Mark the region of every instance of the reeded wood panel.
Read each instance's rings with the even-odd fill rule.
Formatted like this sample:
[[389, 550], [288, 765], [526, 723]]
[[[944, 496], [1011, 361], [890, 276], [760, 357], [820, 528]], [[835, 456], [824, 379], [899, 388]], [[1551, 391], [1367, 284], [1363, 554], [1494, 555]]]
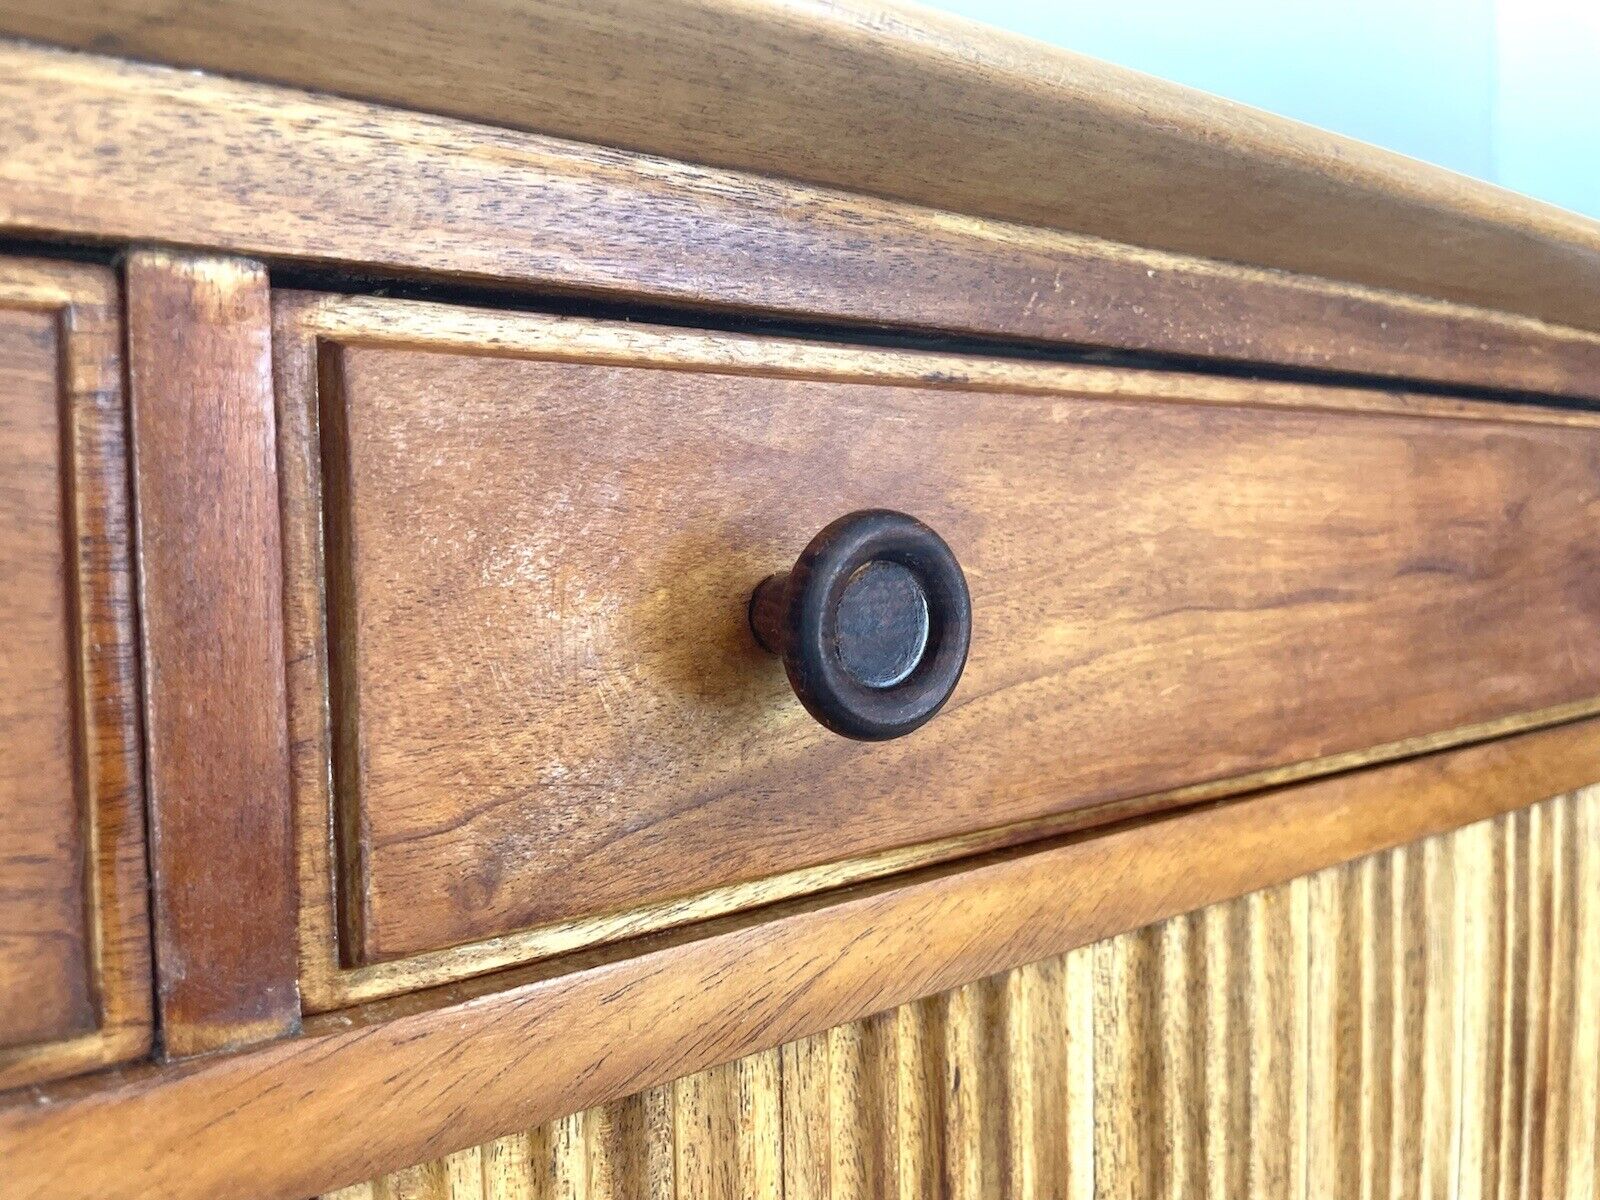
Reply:
[[335, 1195], [341, 1200], [523, 1200], [534, 1197], [1034, 1197], [1557, 1197], [1594, 1195], [1600, 1050], [1600, 786], [1137, 931], [723, 1067]]

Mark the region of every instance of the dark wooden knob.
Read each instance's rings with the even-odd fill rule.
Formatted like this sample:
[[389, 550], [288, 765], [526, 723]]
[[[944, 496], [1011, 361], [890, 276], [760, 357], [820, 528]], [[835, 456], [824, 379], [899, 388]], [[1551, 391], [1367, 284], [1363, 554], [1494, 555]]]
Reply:
[[759, 645], [783, 659], [791, 686], [808, 711], [829, 730], [857, 740], [878, 741], [907, 735], [931, 719], [948, 700], [964, 669], [970, 641], [971, 607], [965, 577], [949, 546], [927, 525], [902, 513], [876, 509], [854, 512], [831, 523], [809, 543], [788, 573], [769, 577], [756, 587], [750, 602], [750, 623]]

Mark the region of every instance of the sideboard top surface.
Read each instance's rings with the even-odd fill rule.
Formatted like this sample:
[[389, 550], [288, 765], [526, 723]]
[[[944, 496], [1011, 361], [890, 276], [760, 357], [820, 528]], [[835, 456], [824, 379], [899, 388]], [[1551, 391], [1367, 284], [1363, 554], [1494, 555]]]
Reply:
[[1600, 223], [1377, 147], [920, 6], [876, 0], [791, 4], [714, 0], [626, 0], [601, 6], [571, 0], [341, 0], [260, 5], [241, 0], [172, 4], [150, 0], [0, 0], [0, 34], [158, 63], [198, 68], [555, 136], [1251, 266], [1275, 268], [1510, 311], [1600, 330]]

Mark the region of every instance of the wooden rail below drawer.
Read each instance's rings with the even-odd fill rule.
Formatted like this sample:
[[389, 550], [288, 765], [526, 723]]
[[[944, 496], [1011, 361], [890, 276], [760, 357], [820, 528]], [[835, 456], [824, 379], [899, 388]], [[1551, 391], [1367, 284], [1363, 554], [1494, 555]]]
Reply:
[[288, 1200], [368, 1178], [1081, 945], [1363, 855], [1503, 813], [1600, 779], [1600, 720], [1585, 721], [1318, 781], [848, 890], [548, 963], [519, 973], [317, 1018], [295, 1039], [167, 1068], [141, 1068], [28, 1093], [0, 1112], [0, 1156], [14, 1200], [60, 1196], [205, 1198], [236, 1193], [246, 1179], [252, 1196]]

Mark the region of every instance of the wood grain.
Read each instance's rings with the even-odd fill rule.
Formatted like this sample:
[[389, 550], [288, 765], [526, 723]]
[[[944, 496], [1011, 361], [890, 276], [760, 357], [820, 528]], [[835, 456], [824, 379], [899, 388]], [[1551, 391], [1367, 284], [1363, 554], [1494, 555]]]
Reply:
[[74, 623], [70, 610], [65, 442], [57, 314], [49, 310], [0, 309], [0, 471], [6, 484], [0, 495], [0, 623], [7, 631], [0, 671], [8, 683], [0, 703], [0, 808], [6, 813], [0, 861], [0, 1046], [55, 1041], [88, 1031], [94, 1024], [89, 963], [85, 842], [77, 780], [73, 662]]
[[[0, 105], [25, 117], [0, 126], [0, 230], [31, 237], [163, 242], [352, 270], [530, 289], [823, 320], [1376, 374], [1600, 399], [1600, 335], [1502, 313], [1124, 246], [1091, 237], [940, 213], [884, 201], [285, 90], [0, 42]], [[1578, 295], [1576, 282], [1565, 290], [1541, 278], [1539, 296]], [[1319, 224], [1307, 242], [1330, 243]]]
[[288, 785], [281, 604], [282, 586], [267, 279], [257, 264], [146, 251], [127, 259], [128, 335], [139, 532], [157, 977], [163, 1050], [169, 1058], [203, 1053], [292, 1032], [299, 1022], [295, 920], [297, 904]]
[[139, 1057], [151, 1041], [150, 971], [138, 726], [119, 302], [115, 278], [100, 267], [0, 258], [0, 629], [0, 674], [7, 684], [0, 700], [0, 1024], [0, 1089]]
[[[1157, 398], [1144, 375], [689, 334], [410, 303], [297, 296], [283, 301], [278, 334], [295, 601], [315, 612], [320, 531], [327, 572], [328, 680], [294, 701], [314, 723], [297, 777], [307, 849], [335, 822], [345, 964], [367, 965], [655, 904], [851, 859], [1593, 701], [1600, 695], [1600, 617], [1590, 584], [1600, 517], [1600, 425], [1476, 406], [1339, 412], [1342, 395], [1313, 387], [1164, 378]], [[815, 727], [751, 639], [744, 617], [750, 589], [837, 515], [874, 506], [913, 513], [952, 545], [973, 590], [973, 652], [952, 704], [917, 736], [873, 747], [847, 743]], [[290, 657], [312, 665], [323, 655], [295, 617]], [[319, 859], [305, 873], [308, 902], [327, 891]]]
[[[1571, 792], [1600, 773], [1600, 723], [1589, 721], [1338, 777], [911, 876], [732, 918], [464, 986], [315, 1018], [299, 1038], [46, 1090], [0, 1108], [0, 1148], [13, 1198], [92, 1194], [105, 1200], [156, 1195], [181, 1200], [236, 1193], [244, 1182], [259, 1200], [290, 1200], [480, 1144], [1030, 962], [1342, 862]], [[964, 1069], [943, 1120], [992, 1139], [998, 1095]], [[902, 1166], [925, 1177], [939, 1162], [909, 1153]], [[979, 1041], [963, 1052], [981, 1066], [1000, 1043]], [[502, 1160], [501, 1176], [523, 1169]], [[985, 1178], [980, 1164], [962, 1178]]]
[[[1546, 990], [1547, 979], [1594, 976], [1595, 903], [1580, 887], [1600, 855], [1600, 789], [1590, 789], [1135, 931], [782, 1047], [772, 1072], [771, 1052], [678, 1081], [669, 1089], [612, 1103], [463, 1153], [506, 1161], [503, 1145], [553, 1140], [552, 1129], [573, 1130], [556, 1158], [521, 1156], [499, 1192], [478, 1191], [479, 1178], [445, 1171], [462, 1153], [432, 1165], [427, 1188], [404, 1192], [417, 1168], [332, 1194], [339, 1200], [411, 1194], [431, 1200], [481, 1200], [481, 1196], [730, 1197], [763, 1192], [689, 1185], [683, 1163], [731, 1170], [743, 1148], [685, 1102], [737, 1077], [747, 1109], [777, 1109], [786, 1134], [782, 1177], [764, 1176], [765, 1193], [801, 1200], [853, 1197], [1262, 1197], [1584, 1197], [1595, 1187], [1595, 1060], [1582, 1054], [1600, 1026], [1600, 1008], [1579, 1006], [1570, 986]], [[1519, 975], [1505, 973], [1505, 948], [1463, 972], [1463, 930], [1497, 938], [1554, 909], [1569, 917], [1561, 938], [1526, 941]], [[649, 1151], [658, 1146], [679, 1165], [676, 1188], [649, 1174]], [[1514, 1042], [1524, 1053], [1486, 1060], [1483, 1041]], [[570, 1157], [590, 1165], [587, 1175], [562, 1170]], [[596, 1132], [626, 1128], [622, 1146]], [[1555, 1027], [1584, 1040], [1552, 1039]]]
[[1515, 310], [1600, 329], [1600, 226], [1585, 218], [1384, 150], [921, 7], [878, 0], [832, 0], [825, 4], [750, 4], [727, 0], [621, 0], [601, 6], [574, 0], [463, 0], [444, 15], [423, 0], [299, 0], [267, 6], [244, 0], [66, 0], [46, 6], [9, 0], [0, 4], [0, 31], [108, 53], [232, 73], [417, 109], [899, 199], [930, 207], [1096, 235], [1118, 241]]

